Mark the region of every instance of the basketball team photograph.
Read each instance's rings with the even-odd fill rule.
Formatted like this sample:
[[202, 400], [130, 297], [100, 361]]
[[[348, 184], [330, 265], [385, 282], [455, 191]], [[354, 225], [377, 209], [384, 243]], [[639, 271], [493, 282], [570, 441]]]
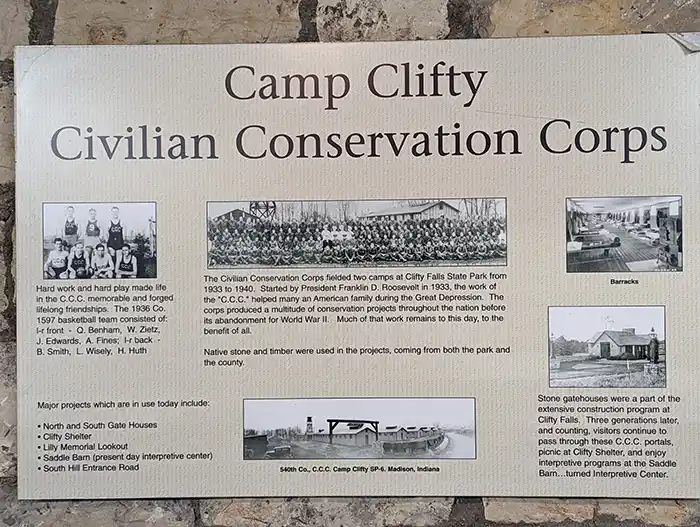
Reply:
[[134, 203], [44, 203], [43, 208], [43, 278], [49, 280], [116, 279], [157, 279], [156, 220], [156, 202], [139, 202]]
[[263, 201], [207, 202], [208, 268], [213, 269], [293, 267], [383, 267], [416, 266], [505, 266], [507, 258], [506, 198], [463, 198], [457, 199], [318, 201]]

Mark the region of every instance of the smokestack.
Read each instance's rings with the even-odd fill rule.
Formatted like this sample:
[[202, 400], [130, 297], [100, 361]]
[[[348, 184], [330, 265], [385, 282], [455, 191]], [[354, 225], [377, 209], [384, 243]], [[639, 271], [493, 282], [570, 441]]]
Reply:
[[623, 331], [629, 333], [633, 335], [635, 334], [635, 328], [623, 328]]
[[310, 415], [308, 418], [307, 416], [306, 429], [306, 434], [310, 435], [313, 434], [313, 425], [312, 418]]

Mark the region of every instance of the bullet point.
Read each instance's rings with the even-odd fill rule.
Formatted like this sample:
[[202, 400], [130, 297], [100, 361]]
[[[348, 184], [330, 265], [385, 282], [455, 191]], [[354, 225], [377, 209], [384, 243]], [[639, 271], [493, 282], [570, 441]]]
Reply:
[[41, 470], [41, 467], [38, 467], [38, 470]]
[[41, 428], [41, 425], [38, 425], [38, 428]]
[[41, 449], [41, 446], [40, 445], [36, 448]]
[[41, 460], [41, 456], [40, 457], [39, 455], [38, 460]]
[[39, 438], [37, 439], [41, 439], [41, 435], [36, 436]]

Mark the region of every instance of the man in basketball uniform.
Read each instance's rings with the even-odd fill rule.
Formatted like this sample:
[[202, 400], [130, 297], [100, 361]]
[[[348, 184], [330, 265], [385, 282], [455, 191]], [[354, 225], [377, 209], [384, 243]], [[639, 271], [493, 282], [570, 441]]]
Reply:
[[62, 231], [61, 236], [63, 240], [64, 247], [68, 252], [76, 244], [79, 237], [79, 229], [74, 216], [75, 212], [73, 206], [68, 206], [66, 212], [66, 217]]
[[128, 244], [124, 244], [121, 250], [121, 254], [116, 269], [116, 278], [136, 278], [138, 270], [136, 257], [131, 252], [131, 248]]
[[112, 256], [116, 265], [117, 254], [124, 246], [124, 228], [121, 223], [119, 207], [112, 207], [112, 217], [107, 231], [108, 235], [107, 244], [107, 248], [110, 256]]
[[82, 241], [78, 241], [75, 245], [73, 250], [68, 259], [68, 274], [70, 279], [83, 279], [88, 278], [88, 256], [84, 249], [84, 245]]
[[105, 246], [102, 244], [98, 244], [95, 249], [95, 253], [92, 259], [92, 278], [101, 279], [113, 278], [114, 274], [114, 264], [111, 257], [105, 251]]
[[64, 248], [64, 240], [60, 238], [56, 238], [54, 241], [54, 249], [50, 251], [44, 267], [44, 277], [47, 279], [68, 279], [68, 261], [70, 253]]
[[96, 210], [92, 207], [89, 211], [89, 218], [85, 230], [84, 244], [86, 248], [90, 248], [91, 253], [98, 244], [102, 243], [102, 229], [96, 217]]

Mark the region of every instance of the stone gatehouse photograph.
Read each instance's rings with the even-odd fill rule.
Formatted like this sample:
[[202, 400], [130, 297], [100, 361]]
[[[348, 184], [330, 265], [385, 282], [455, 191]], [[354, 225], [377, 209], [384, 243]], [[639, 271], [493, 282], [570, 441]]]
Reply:
[[475, 398], [337, 398], [333, 399], [245, 399], [244, 404], [244, 460], [301, 459], [476, 459]]
[[666, 359], [665, 306], [586, 306], [582, 307], [549, 307], [549, 382], [551, 388], [600, 388], [604, 387], [659, 388], [666, 387]]

